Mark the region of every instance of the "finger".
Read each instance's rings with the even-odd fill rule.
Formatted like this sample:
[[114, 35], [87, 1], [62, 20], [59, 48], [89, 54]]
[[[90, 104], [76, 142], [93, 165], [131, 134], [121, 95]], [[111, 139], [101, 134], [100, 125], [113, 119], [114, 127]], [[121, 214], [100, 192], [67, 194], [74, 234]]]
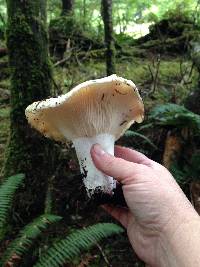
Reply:
[[102, 207], [113, 217], [117, 220], [126, 228], [127, 228], [129, 220], [129, 219], [131, 215], [128, 209], [126, 208], [119, 207], [108, 205], [103, 205]]
[[147, 157], [143, 154], [135, 150], [130, 149], [125, 147], [117, 146], [115, 146], [115, 156], [131, 162], [133, 162], [146, 165], [150, 167], [152, 166], [152, 160]]
[[129, 184], [134, 177], [134, 175], [145, 171], [145, 168], [147, 169], [146, 171], [149, 171], [149, 167], [145, 165], [140, 164], [132, 162], [130, 162], [120, 158], [117, 158], [103, 151], [100, 145], [97, 144], [92, 147], [91, 151], [91, 155], [94, 163], [97, 168], [106, 174], [113, 177], [120, 182], [124, 184]]

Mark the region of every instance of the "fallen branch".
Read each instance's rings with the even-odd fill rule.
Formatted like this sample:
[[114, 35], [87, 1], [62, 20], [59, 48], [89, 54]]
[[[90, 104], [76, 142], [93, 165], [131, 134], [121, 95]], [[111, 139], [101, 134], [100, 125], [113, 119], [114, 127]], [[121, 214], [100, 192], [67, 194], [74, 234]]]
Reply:
[[149, 95], [153, 94], [155, 91], [157, 87], [158, 81], [158, 77], [160, 66], [161, 58], [160, 60], [160, 56], [159, 54], [156, 60], [156, 63], [154, 59], [153, 61], [153, 72], [150, 65], [148, 65], [149, 70], [151, 75], [152, 81], [151, 89], [148, 94]]
[[98, 248], [104, 260], [108, 267], [112, 267], [112, 266], [109, 261], [101, 246], [97, 243], [96, 244], [96, 245]]
[[71, 55], [72, 54], [69, 55], [61, 60], [55, 63], [54, 66], [55, 67], [56, 67], [63, 64], [64, 63], [68, 60], [70, 59]]
[[[83, 56], [83, 59], [86, 59], [86, 57], [93, 56], [99, 53], [104, 53], [106, 51], [103, 47], [103, 49], [92, 50], [88, 51], [83, 51], [75, 53], [72, 53], [66, 57], [61, 60], [56, 62], [54, 65], [54, 67], [56, 67], [63, 64], [72, 57], [73, 57], [78, 61], [79, 59], [77, 58]], [[79, 61], [78, 63], [80, 63]]]

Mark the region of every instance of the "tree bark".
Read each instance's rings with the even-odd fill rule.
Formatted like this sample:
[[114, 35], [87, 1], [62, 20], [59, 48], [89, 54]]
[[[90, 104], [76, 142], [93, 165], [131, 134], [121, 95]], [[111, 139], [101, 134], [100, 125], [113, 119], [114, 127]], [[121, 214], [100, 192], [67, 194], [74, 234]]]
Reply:
[[113, 36], [112, 14], [112, 0], [102, 0], [101, 5], [101, 11], [104, 24], [105, 43], [106, 47], [106, 61], [107, 71], [107, 75], [110, 75], [116, 72], [115, 67], [115, 48]]
[[194, 42], [193, 47], [191, 53], [191, 58], [195, 67], [197, 68], [199, 77], [198, 78], [198, 82], [197, 86], [194, 91], [191, 92], [187, 98], [186, 97], [185, 104], [186, 108], [187, 108], [191, 111], [195, 113], [200, 114], [200, 57], [199, 46], [200, 40], [197, 41], [199, 42]]
[[73, 12], [73, 8], [74, 0], [62, 0], [62, 13], [60, 14], [64, 15], [68, 15], [72, 13]]
[[17, 207], [21, 212], [22, 217], [30, 216], [29, 219], [39, 213], [43, 212], [43, 207], [45, 195], [45, 189], [47, 185], [47, 180], [53, 171], [53, 142], [44, 138], [29, 126], [25, 117], [25, 108], [34, 101], [40, 100], [49, 96], [51, 91], [51, 68], [49, 63], [47, 34], [46, 27], [46, 0], [7, 0], [8, 19], [7, 32], [7, 43], [11, 76], [11, 97], [10, 128], [10, 136], [5, 158], [4, 173], [4, 177], [18, 173], [26, 173], [25, 189], [18, 196]]

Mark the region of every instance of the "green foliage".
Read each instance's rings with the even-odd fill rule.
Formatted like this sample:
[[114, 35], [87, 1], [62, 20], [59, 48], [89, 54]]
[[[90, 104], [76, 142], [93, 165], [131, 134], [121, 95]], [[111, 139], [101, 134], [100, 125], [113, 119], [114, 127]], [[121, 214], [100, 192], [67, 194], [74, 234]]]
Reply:
[[60, 31], [60, 34], [69, 36], [70, 37], [77, 31], [75, 30], [79, 31], [80, 29], [80, 24], [79, 26], [73, 16], [62, 16], [50, 21], [50, 23], [49, 28], [53, 31]]
[[17, 174], [6, 179], [0, 187], [0, 236], [1, 236], [4, 230], [3, 228], [4, 228], [8, 215], [8, 213], [11, 207], [14, 195], [16, 191], [22, 183], [25, 177], [23, 174]]
[[[92, 226], [82, 230], [79, 230], [73, 233], [66, 238], [59, 241], [53, 244], [51, 248], [43, 255], [35, 266], [60, 266], [67, 261], [72, 261], [75, 256], [80, 256], [80, 252], [90, 249], [95, 243], [99, 241], [105, 237], [109, 236], [123, 232], [123, 229], [117, 225], [110, 223], [99, 223], [99, 224]], [[23, 260], [25, 255], [29, 250], [32, 246], [34, 242], [37, 238], [41, 236], [42, 232], [47, 229], [49, 225], [57, 223], [62, 217], [49, 214], [44, 214], [37, 218], [32, 222], [24, 227], [19, 233], [16, 239], [13, 240], [8, 246], [2, 257], [1, 262], [1, 266], [7, 266], [8, 262], [10, 264], [14, 264], [20, 260]], [[24, 178], [24, 174], [20, 174], [10, 177], [1, 185], [0, 190], [0, 229], [3, 233], [3, 228], [5, 224], [8, 214], [8, 210], [10, 209], [15, 191], [19, 187], [22, 182]]]
[[69, 16], [62, 16], [54, 19], [50, 21], [49, 28], [49, 33], [51, 46], [55, 48], [61, 49], [62, 46], [64, 51], [66, 50], [66, 45], [67, 43], [69, 47], [69, 49], [74, 48], [80, 48], [84, 50], [91, 49], [91, 47], [99, 48], [103, 47], [103, 39], [99, 37], [94, 28], [90, 27], [86, 24], [88, 26], [84, 26], [82, 19], [77, 19], [73, 16], [67, 15]]
[[6, 24], [6, 12], [5, 1], [1, 0], [0, 1], [0, 40], [5, 38]]
[[197, 153], [193, 154], [190, 162], [190, 167], [188, 171], [189, 172], [188, 176], [189, 175], [194, 179], [200, 179], [200, 152], [195, 152]]
[[156, 106], [151, 112], [149, 118], [154, 121], [155, 124], [165, 126], [173, 126], [178, 129], [187, 128], [188, 128], [194, 132], [195, 134], [200, 135], [200, 116], [190, 111], [183, 106], [175, 104], [169, 103], [168, 104], [160, 105]]
[[170, 169], [169, 169], [175, 179], [180, 186], [184, 186], [183, 185], [188, 183], [191, 178], [188, 177], [188, 173], [187, 172], [183, 167], [183, 165], [181, 166], [176, 162], [174, 162], [170, 167]]
[[155, 149], [157, 149], [157, 147], [149, 138], [144, 135], [134, 131], [129, 130], [127, 131], [126, 131], [124, 135], [127, 137], [138, 137], [144, 140], [144, 142], [145, 142], [151, 146]]
[[174, 162], [170, 168], [170, 170], [173, 175], [179, 184], [182, 185], [189, 183], [192, 180], [199, 180], [200, 178], [200, 152], [197, 152], [193, 154], [190, 159], [185, 160], [184, 164], [183, 161], [179, 164], [176, 162]]
[[42, 255], [38, 262], [33, 267], [49, 267], [49, 266], [53, 267], [62, 266], [66, 262], [72, 262], [75, 257], [80, 256], [82, 251], [85, 251], [91, 248], [94, 244], [98, 242], [104, 238], [110, 236], [114, 234], [118, 234], [123, 232], [123, 229], [117, 225], [110, 223], [101, 223], [94, 225], [82, 230], [78, 230], [70, 235], [66, 238], [59, 241], [52, 246], [46, 253]]
[[12, 241], [9, 245], [4, 254], [2, 258], [2, 266], [6, 265], [7, 261], [12, 262], [12, 258], [13, 256], [17, 256], [21, 258], [25, 255], [33, 244], [34, 242], [42, 233], [45, 230], [51, 225], [55, 223], [56, 223], [62, 219], [62, 217], [54, 215], [48, 214], [44, 214], [37, 218], [32, 222], [24, 227], [20, 232], [17, 238]]

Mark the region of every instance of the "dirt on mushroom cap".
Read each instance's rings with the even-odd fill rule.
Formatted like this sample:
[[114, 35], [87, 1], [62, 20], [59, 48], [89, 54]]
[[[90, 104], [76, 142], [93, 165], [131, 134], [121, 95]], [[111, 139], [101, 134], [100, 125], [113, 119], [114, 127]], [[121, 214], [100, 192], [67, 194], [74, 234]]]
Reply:
[[102, 133], [109, 133], [114, 135], [117, 140], [134, 121], [141, 122], [144, 116], [144, 105], [136, 87], [132, 81], [112, 75], [104, 78], [85, 82], [77, 86], [68, 93], [57, 98], [50, 98], [46, 100], [33, 103], [33, 104], [27, 107], [26, 112], [27, 119], [32, 126], [46, 136], [59, 141], [73, 140], [80, 137], [90, 137]]

